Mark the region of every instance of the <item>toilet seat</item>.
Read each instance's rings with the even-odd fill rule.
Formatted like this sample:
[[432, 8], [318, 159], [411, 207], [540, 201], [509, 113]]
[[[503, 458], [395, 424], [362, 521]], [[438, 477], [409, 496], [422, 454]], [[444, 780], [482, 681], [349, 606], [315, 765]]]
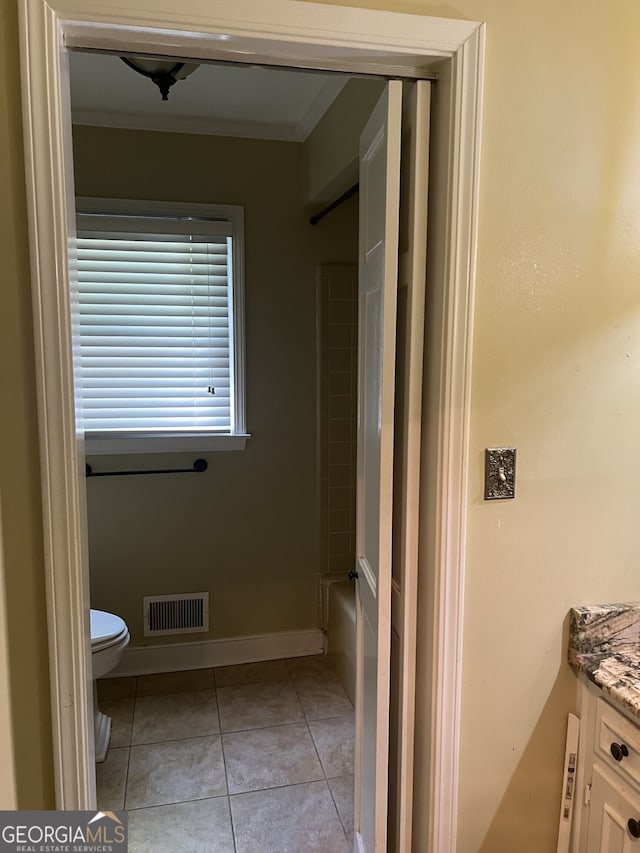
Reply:
[[92, 653], [101, 651], [119, 643], [128, 633], [128, 629], [124, 621], [119, 617], [110, 613], [98, 610], [91, 609], [90, 613], [91, 633], [91, 647]]
[[116, 666], [129, 642], [130, 637], [127, 625], [120, 617], [107, 612], [91, 609], [90, 613], [91, 635], [91, 654], [94, 680], [103, 677]]
[[98, 763], [105, 760], [109, 744], [111, 729], [111, 721], [109, 717], [100, 711], [98, 703], [96, 680], [103, 677], [113, 670], [119, 662], [130, 639], [128, 628], [124, 620], [114, 614], [103, 611], [91, 609], [90, 614], [91, 648], [91, 659], [93, 675], [93, 690], [95, 749], [95, 758]]

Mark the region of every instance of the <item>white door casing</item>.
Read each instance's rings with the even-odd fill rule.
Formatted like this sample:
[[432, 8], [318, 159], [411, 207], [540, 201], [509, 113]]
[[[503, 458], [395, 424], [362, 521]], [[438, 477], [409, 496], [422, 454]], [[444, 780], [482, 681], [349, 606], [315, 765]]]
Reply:
[[382, 853], [386, 850], [387, 818], [391, 601], [391, 558], [395, 360], [402, 82], [390, 81], [372, 113], [360, 137], [360, 164], [358, 322], [359, 331], [356, 520], [356, 560], [358, 577], [356, 583], [357, 664], [355, 796], [355, 829], [358, 848], [365, 853]]
[[433, 673], [424, 705], [434, 755], [429, 759], [429, 797], [425, 809], [439, 839], [438, 851], [455, 850], [459, 697], [470, 368], [484, 34], [484, 25], [472, 22], [282, 0], [188, 0], [159, 9], [153, 0], [19, 0], [25, 154], [40, 446], [56, 800], [58, 809], [92, 808], [95, 796], [89, 684], [87, 537], [82, 479], [83, 459], [76, 439], [68, 251], [74, 216], [67, 51], [69, 47], [236, 61], [263, 61], [268, 64], [422, 76], [427, 68], [439, 75], [439, 100], [434, 120], [440, 125], [442, 178], [432, 198], [443, 224], [438, 240], [431, 243], [430, 258], [446, 293], [438, 323], [441, 360], [437, 433], [433, 443], [435, 485], [441, 496], [430, 522], [439, 535], [432, 536], [433, 595]]

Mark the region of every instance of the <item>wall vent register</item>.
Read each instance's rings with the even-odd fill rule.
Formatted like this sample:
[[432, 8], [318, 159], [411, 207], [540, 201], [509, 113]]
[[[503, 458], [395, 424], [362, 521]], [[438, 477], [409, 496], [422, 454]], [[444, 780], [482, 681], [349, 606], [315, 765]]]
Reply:
[[204, 632], [209, 631], [209, 592], [183, 594], [147, 596], [143, 597], [144, 619], [144, 636], [150, 636]]

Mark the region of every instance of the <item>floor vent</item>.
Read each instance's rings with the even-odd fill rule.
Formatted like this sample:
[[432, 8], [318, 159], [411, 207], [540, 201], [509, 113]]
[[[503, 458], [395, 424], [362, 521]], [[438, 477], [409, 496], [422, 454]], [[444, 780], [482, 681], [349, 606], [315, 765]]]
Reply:
[[144, 636], [151, 636], [205, 632], [209, 630], [209, 592], [182, 594], [167, 596], [144, 596], [143, 600], [144, 616]]

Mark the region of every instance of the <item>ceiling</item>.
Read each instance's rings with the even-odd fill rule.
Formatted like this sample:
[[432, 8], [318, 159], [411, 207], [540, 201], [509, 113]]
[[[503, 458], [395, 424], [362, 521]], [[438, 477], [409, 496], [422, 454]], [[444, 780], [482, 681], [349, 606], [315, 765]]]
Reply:
[[98, 53], [70, 52], [72, 118], [76, 124], [259, 138], [303, 142], [350, 78], [346, 75], [298, 71], [276, 68], [202, 64], [186, 79], [178, 82], [171, 88], [167, 101], [163, 101], [156, 85], [124, 64], [118, 56]]

